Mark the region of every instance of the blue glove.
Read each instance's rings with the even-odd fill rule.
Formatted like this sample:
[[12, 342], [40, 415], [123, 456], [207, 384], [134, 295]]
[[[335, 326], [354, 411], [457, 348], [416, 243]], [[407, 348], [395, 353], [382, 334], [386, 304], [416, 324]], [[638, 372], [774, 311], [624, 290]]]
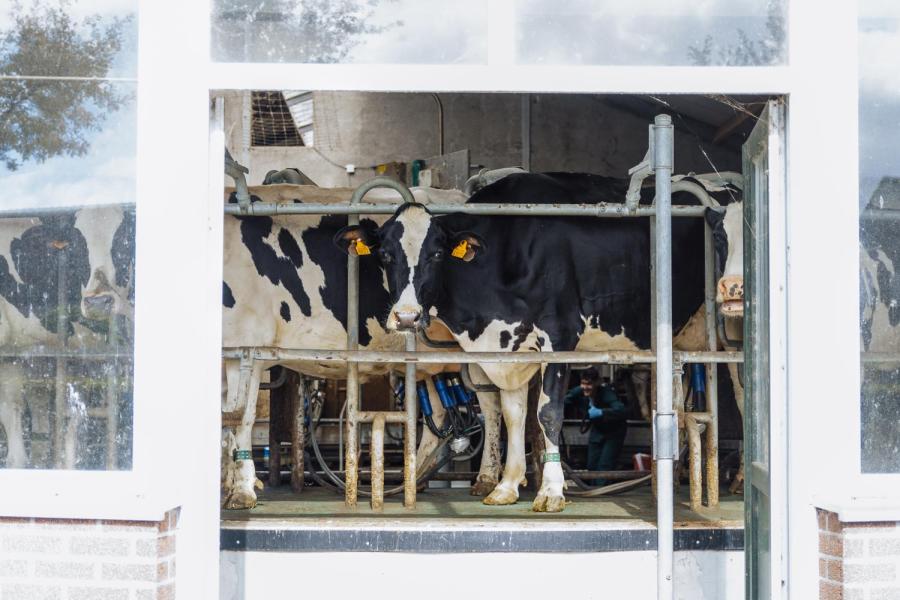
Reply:
[[588, 410], [588, 416], [590, 420], [601, 418], [603, 414], [603, 410], [601, 408], [597, 408], [591, 405]]

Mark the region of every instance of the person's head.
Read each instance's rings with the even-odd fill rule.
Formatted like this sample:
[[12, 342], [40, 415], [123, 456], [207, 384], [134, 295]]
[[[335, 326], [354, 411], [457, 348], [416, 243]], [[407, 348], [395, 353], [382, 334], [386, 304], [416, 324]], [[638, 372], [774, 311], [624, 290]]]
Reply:
[[594, 367], [590, 367], [583, 370], [580, 375], [580, 385], [585, 395], [591, 395], [599, 376], [598, 372]]

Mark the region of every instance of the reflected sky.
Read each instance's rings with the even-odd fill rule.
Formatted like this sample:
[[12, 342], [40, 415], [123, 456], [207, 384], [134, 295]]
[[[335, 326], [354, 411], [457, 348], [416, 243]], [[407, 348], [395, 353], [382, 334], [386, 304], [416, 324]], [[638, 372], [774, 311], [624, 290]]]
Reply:
[[[56, 156], [42, 162], [28, 160], [12, 172], [0, 162], [0, 176], [3, 180], [5, 193], [0, 209], [58, 206], [75, 206], [135, 202], [136, 111], [135, 100], [136, 85], [132, 83], [114, 83], [116, 92], [131, 98], [119, 110], [107, 115], [98, 131], [87, 132], [85, 136], [91, 146], [84, 156]], [[92, 15], [100, 15], [107, 25], [115, 18], [132, 17], [122, 28], [123, 46], [106, 76], [113, 78], [135, 79], [137, 75], [137, 0], [81, 0], [67, 3], [63, 6], [72, 19], [79, 22]], [[14, 23], [11, 11], [4, 9], [0, 11], [0, 31], [8, 31]], [[31, 6], [31, 2], [23, 2], [27, 10]]]

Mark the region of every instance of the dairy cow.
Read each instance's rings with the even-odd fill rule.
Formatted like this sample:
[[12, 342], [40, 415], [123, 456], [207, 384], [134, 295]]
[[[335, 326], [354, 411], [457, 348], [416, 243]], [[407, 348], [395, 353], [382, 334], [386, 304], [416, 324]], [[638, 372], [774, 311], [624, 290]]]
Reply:
[[[127, 325], [133, 317], [134, 237], [134, 209], [118, 206], [85, 208], [43, 217], [0, 219], [0, 346], [26, 353], [35, 347], [59, 348], [58, 317], [60, 310], [67, 313], [66, 346], [69, 350], [102, 345], [106, 342], [105, 329], [110, 315], [119, 315]], [[15, 359], [0, 359], [0, 425], [5, 430], [7, 441], [6, 468], [21, 468], [29, 465], [23, 430], [25, 361]], [[69, 424], [66, 466], [73, 467], [76, 459], [73, 439], [75, 422]], [[64, 305], [59, 307], [60, 253], [65, 253], [65, 274]]]
[[[444, 324], [465, 351], [499, 351], [512, 352], [649, 349], [650, 342], [650, 259], [649, 226], [646, 219], [539, 218], [522, 216], [431, 215], [425, 205], [410, 203], [401, 206], [382, 227], [369, 222], [342, 229], [335, 237], [336, 246], [346, 251], [361, 244], [372, 252], [367, 268], [383, 267], [389, 285], [391, 309], [386, 324], [390, 330], [424, 327], [435, 320]], [[486, 499], [487, 504], [508, 504], [518, 501], [518, 487], [525, 471], [524, 432], [527, 382], [539, 369], [543, 375], [537, 414], [546, 447], [542, 485], [533, 504], [534, 511], [561, 511], [565, 504], [558, 448], [568, 370], [565, 364], [482, 364], [487, 377], [501, 390], [501, 407], [510, 441], [502, 480]], [[698, 218], [673, 220], [673, 325], [676, 349], [705, 349], [703, 302], [703, 224]], [[623, 202], [628, 181], [583, 174], [522, 174], [512, 174], [480, 190], [468, 202], [568, 203]], [[693, 196], [677, 192], [672, 199], [675, 204], [697, 204]], [[719, 255], [732, 256], [727, 240], [717, 236]], [[740, 203], [729, 206], [722, 223], [732, 223]], [[641, 203], [648, 203], [653, 192], [645, 189]], [[731, 189], [719, 201], [729, 202]], [[725, 290], [734, 298], [738, 289]]]
[[[348, 223], [345, 216], [296, 215], [272, 217], [225, 217], [224, 230], [223, 337], [224, 347], [266, 347], [340, 349], [347, 347], [347, 259], [333, 252], [332, 237]], [[238, 398], [240, 362], [229, 360], [225, 361], [226, 391], [223, 407], [226, 411], [242, 410], [243, 418], [233, 435], [225, 431], [223, 462], [223, 505], [229, 508], [248, 508], [256, 505], [255, 470], [252, 460], [233, 460], [232, 449], [249, 450], [260, 372], [275, 363], [255, 364], [247, 401]], [[360, 294], [359, 349], [403, 351], [404, 337], [384, 328], [391, 300], [376, 262], [360, 260], [359, 283]], [[493, 488], [499, 477], [499, 410], [496, 394], [478, 393], [484, 421], [485, 448], [479, 474], [472, 493], [483, 495]], [[253, 201], [290, 202], [299, 195], [309, 201], [332, 202], [348, 199], [351, 189], [300, 188], [288, 184], [250, 188]], [[346, 366], [339, 363], [286, 362], [277, 363], [312, 377], [346, 379]], [[467, 198], [460, 192], [413, 187], [413, 195], [419, 202], [463, 203]], [[421, 463], [438, 443], [437, 438], [426, 428], [418, 450], [420, 472], [428, 466]], [[366, 202], [398, 202], [401, 196], [392, 190], [375, 189], [366, 195]], [[389, 365], [380, 364], [360, 365], [362, 380], [387, 374]], [[443, 412], [429, 377], [427, 381], [438, 424]], [[362, 219], [365, 227], [377, 227], [376, 220]], [[429, 373], [441, 372], [441, 366], [431, 364]], [[233, 193], [226, 189], [226, 201], [234, 202]]]

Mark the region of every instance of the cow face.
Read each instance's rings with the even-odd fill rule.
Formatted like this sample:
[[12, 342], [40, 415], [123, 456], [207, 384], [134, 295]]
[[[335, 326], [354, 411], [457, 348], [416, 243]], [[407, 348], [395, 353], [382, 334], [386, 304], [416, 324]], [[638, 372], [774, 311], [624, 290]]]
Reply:
[[132, 316], [134, 296], [134, 247], [135, 225], [134, 213], [121, 207], [93, 207], [79, 210], [76, 216], [76, 227], [82, 234], [87, 242], [90, 277], [82, 292], [81, 311], [85, 318], [93, 320], [106, 320], [112, 315]]
[[742, 201], [728, 204], [724, 213], [708, 208], [704, 214], [713, 232], [717, 270], [720, 276], [718, 282], [716, 300], [720, 307], [721, 314], [726, 317], [743, 317], [744, 311], [743, 297], [744, 293], [743, 276], [743, 244]]
[[447, 260], [471, 261], [483, 248], [482, 240], [473, 234], [449, 232], [422, 204], [408, 203], [401, 206], [391, 218], [378, 230], [357, 226], [344, 227], [335, 237], [336, 245], [349, 253], [363, 256], [374, 253], [384, 270], [392, 303], [385, 322], [388, 330], [407, 330], [427, 326], [429, 309], [436, 304], [443, 285], [443, 271]]

